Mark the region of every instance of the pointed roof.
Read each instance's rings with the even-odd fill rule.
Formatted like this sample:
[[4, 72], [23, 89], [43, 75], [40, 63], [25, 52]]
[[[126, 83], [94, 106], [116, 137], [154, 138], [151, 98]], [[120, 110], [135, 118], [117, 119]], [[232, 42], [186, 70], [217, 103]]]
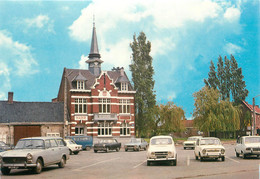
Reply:
[[86, 81], [87, 80], [81, 73], [80, 71], [79, 74], [77, 76], [76, 75], [72, 81]]
[[[99, 52], [97, 39], [96, 32], [95, 23], [93, 23], [92, 39], [91, 43], [91, 47], [90, 52], [88, 57], [89, 59], [98, 58], [98, 59], [102, 57], [100, 56]], [[88, 63], [88, 60], [87, 61]]]

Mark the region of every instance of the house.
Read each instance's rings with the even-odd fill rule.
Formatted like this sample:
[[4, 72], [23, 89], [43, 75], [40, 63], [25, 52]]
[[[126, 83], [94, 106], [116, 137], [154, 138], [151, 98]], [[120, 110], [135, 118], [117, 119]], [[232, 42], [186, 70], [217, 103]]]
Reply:
[[[253, 120], [254, 119], [253, 116], [253, 105], [251, 105], [247, 102], [246, 101], [242, 101], [242, 105], [244, 106], [245, 111], [249, 111], [251, 116], [252, 125], [254, 125]], [[260, 128], [260, 109], [258, 105], [256, 105], [255, 108], [255, 123], [257, 129], [257, 127]], [[248, 126], [247, 129], [249, 131], [251, 130], [251, 126]], [[247, 134], [250, 134], [250, 132], [247, 132]]]
[[0, 101], [0, 141], [3, 141], [9, 144], [16, 144], [19, 139], [24, 137], [45, 136], [63, 136], [64, 120], [63, 118], [64, 114], [64, 108], [63, 103], [55, 102], [19, 102], [13, 100], [13, 92], [8, 92], [8, 101]]
[[99, 52], [97, 40], [95, 24], [94, 24], [93, 29], [90, 53], [86, 62], [88, 65], [88, 69], [70, 69], [64, 68], [59, 90], [58, 95], [55, 101], [64, 102], [64, 115], [65, 121], [69, 121], [66, 126], [65, 135], [84, 135], [93, 136], [93, 138], [111, 137], [122, 138], [127, 138], [135, 136], [135, 111], [134, 100], [135, 92], [123, 68], [114, 68], [110, 71], [104, 71], [101, 67], [102, 62]]

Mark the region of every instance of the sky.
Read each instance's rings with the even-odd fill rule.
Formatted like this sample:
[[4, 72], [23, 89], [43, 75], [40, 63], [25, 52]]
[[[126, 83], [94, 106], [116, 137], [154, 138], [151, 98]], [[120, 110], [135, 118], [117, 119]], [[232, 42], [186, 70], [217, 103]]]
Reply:
[[[249, 94], [246, 101], [252, 104], [252, 98], [260, 94], [259, 41], [259, 0], [238, 0], [234, 1], [210, 0], [188, 0], [184, 1], [174, 0], [126, 0], [122, 1], [114, 0], [72, 1], [42, 1], [38, 0], [22, 1], [5, 1], [0, 1], [0, 100], [6, 100], [10, 91], [14, 91], [14, 101], [50, 101], [57, 96], [64, 67], [76, 69], [88, 69], [85, 61], [90, 51], [93, 21], [95, 22], [100, 55], [103, 61], [102, 70], [108, 71], [115, 67], [123, 67], [131, 80], [131, 74], [129, 67], [132, 52], [129, 44], [133, 41], [133, 34], [137, 36], [143, 31], [152, 45], [150, 54], [153, 60], [156, 100], [158, 104], [172, 101], [178, 106], [183, 108], [187, 118], [191, 119], [194, 106], [194, 99], [192, 95], [204, 86], [203, 78], [207, 78], [211, 59], [216, 66], [219, 55], [230, 58], [230, 53], [234, 56], [242, 70]], [[260, 104], [260, 97], [256, 97], [256, 104]]]

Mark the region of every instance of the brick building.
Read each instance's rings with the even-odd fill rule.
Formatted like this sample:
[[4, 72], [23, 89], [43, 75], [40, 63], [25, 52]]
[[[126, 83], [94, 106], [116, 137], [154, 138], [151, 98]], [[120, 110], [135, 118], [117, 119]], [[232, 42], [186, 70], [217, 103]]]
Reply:
[[[253, 105], [251, 105], [247, 102], [246, 101], [242, 101], [242, 106], [243, 104], [245, 111], [243, 112], [249, 111], [251, 116], [251, 120], [253, 124]], [[260, 109], [258, 105], [256, 105], [255, 108], [255, 123], [257, 129], [257, 127], [260, 128]], [[251, 126], [247, 126], [247, 130], [247, 134], [250, 134], [250, 132], [248, 132], [248, 131], [252, 130], [251, 129]]]
[[70, 69], [64, 68], [61, 82], [57, 98], [55, 100], [64, 102], [64, 119], [67, 127], [64, 135], [87, 135], [95, 137], [106, 137], [127, 138], [135, 135], [134, 97], [135, 92], [123, 68], [114, 68], [110, 71], [105, 71], [101, 69], [101, 65], [103, 62], [99, 53], [95, 25], [93, 27], [90, 53], [86, 62], [88, 65], [88, 69]]

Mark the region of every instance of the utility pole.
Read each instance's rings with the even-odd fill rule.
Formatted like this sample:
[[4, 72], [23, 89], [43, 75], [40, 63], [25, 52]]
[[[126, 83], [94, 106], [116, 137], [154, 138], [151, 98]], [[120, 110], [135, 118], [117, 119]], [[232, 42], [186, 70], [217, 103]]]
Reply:
[[255, 98], [260, 96], [260, 95], [256, 95], [258, 96], [253, 97], [253, 127], [252, 131], [253, 129], [252, 135], [256, 135], [257, 134], [256, 127], [256, 121], [255, 117], [256, 119], [255, 114]]

